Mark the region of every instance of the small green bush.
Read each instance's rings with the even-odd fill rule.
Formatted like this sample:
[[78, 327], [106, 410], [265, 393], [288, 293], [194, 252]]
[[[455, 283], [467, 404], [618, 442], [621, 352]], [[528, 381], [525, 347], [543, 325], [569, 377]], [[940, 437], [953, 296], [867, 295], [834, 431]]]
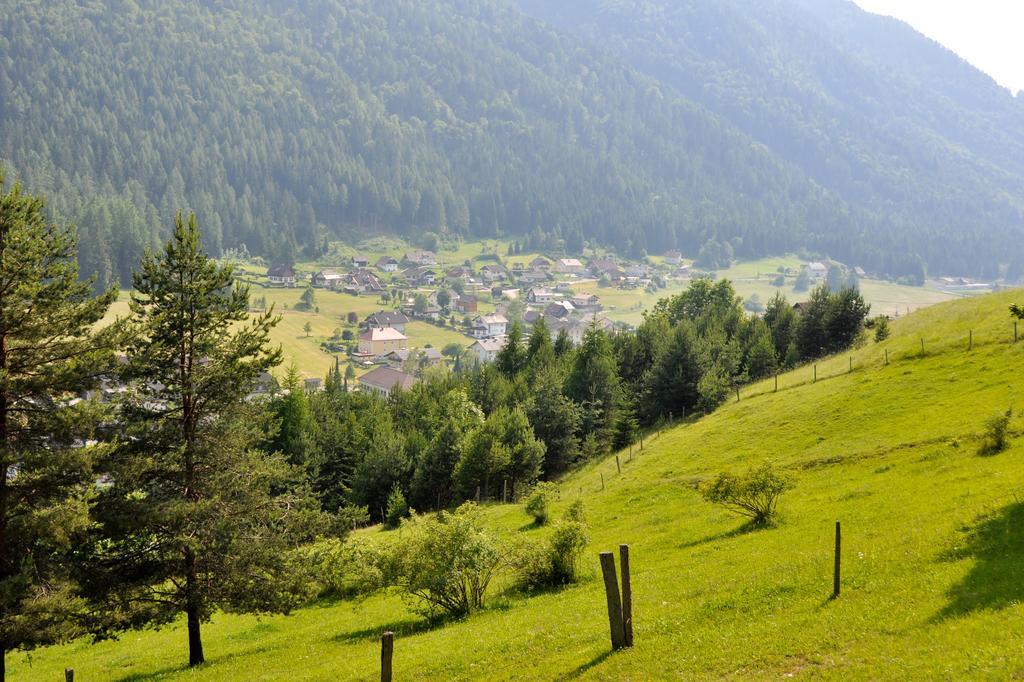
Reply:
[[770, 525], [775, 519], [778, 501], [783, 492], [791, 487], [790, 481], [785, 477], [775, 472], [770, 462], [766, 462], [761, 466], [751, 470], [741, 476], [723, 473], [704, 485], [701, 491], [705, 500], [725, 507], [743, 516], [750, 518], [752, 525], [759, 526]]
[[981, 444], [979, 448], [979, 454], [986, 455], [992, 455], [1004, 451], [1008, 445], [1008, 429], [1010, 421], [1012, 417], [1012, 408], [1003, 413], [987, 421]]
[[510, 563], [516, 574], [516, 585], [522, 589], [531, 590], [560, 586], [573, 583], [578, 580], [580, 560], [589, 540], [581, 501], [576, 501], [566, 512], [563, 518], [555, 526], [551, 535], [543, 542], [522, 542], [511, 552]]
[[415, 516], [403, 522], [401, 529], [402, 538], [395, 546], [394, 560], [386, 573], [393, 575], [393, 582], [402, 592], [414, 610], [428, 617], [443, 612], [452, 615], [465, 615], [481, 608], [490, 582], [503, 563], [503, 557], [494, 539], [485, 532], [477, 506], [467, 502], [453, 513], [441, 512], [435, 516]]
[[886, 340], [891, 334], [888, 318], [885, 316], [879, 316], [873, 321], [874, 335], [874, 339], [876, 343]]
[[557, 496], [558, 489], [555, 484], [548, 482], [538, 482], [528, 495], [525, 501], [525, 510], [529, 515], [533, 517], [536, 525], [541, 526], [546, 525], [549, 519], [549, 505], [551, 500]]

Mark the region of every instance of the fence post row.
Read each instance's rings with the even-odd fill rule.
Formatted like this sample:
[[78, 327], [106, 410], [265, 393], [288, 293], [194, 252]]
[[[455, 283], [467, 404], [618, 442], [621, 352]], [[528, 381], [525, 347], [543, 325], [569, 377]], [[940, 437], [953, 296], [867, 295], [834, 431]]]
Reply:
[[392, 682], [393, 634], [390, 630], [382, 634], [381, 643], [381, 682]]

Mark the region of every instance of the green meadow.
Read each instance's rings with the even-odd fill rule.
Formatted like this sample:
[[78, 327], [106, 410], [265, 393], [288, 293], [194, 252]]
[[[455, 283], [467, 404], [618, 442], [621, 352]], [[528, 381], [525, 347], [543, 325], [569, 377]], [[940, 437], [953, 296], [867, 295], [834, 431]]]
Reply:
[[[394, 630], [396, 680], [535, 679], [539, 680], [758, 679], [1005, 679], [1024, 676], [1024, 446], [1015, 439], [1023, 422], [1014, 416], [1009, 449], [992, 457], [977, 454], [986, 419], [1024, 403], [1024, 342], [1016, 344], [1007, 306], [1023, 294], [1008, 292], [937, 305], [895, 321], [891, 338], [780, 376], [749, 387], [711, 416], [683, 421], [647, 436], [643, 448], [620, 453], [621, 476], [611, 456], [564, 478], [556, 513], [581, 496], [592, 532], [584, 580], [563, 590], [527, 595], [498, 582], [484, 611], [456, 622], [430, 623], [413, 614], [397, 594], [380, 594], [356, 601], [325, 601], [286, 617], [216, 616], [204, 632], [208, 665], [188, 671], [184, 626], [124, 635], [121, 640], [94, 645], [86, 641], [8, 657], [11, 680], [58, 679], [67, 666], [86, 680], [374, 680], [379, 676], [379, 633]], [[788, 474], [795, 486], [782, 497], [778, 526], [752, 532], [734, 515], [701, 499], [697, 485], [720, 471], [741, 471], [768, 459]], [[631, 546], [635, 647], [612, 654], [597, 555], [622, 543]], [[518, 505], [487, 506], [488, 525], [498, 536], [541, 535]], [[831, 601], [833, 531], [837, 519], [843, 523], [843, 593]], [[360, 533], [384, 537], [375, 527]]]

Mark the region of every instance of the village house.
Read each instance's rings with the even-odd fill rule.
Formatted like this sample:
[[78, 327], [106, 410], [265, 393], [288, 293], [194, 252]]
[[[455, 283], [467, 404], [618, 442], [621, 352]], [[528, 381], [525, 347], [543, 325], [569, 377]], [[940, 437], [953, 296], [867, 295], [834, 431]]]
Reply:
[[574, 258], [564, 258], [557, 261], [556, 260], [555, 267], [556, 272], [563, 274], [579, 275], [586, 271], [581, 261]]
[[578, 310], [582, 312], [595, 312], [600, 311], [602, 307], [598, 296], [588, 293], [579, 293], [570, 298], [570, 303]]
[[376, 263], [376, 267], [383, 272], [392, 273], [397, 272], [399, 266], [399, 262], [394, 257], [387, 255], [380, 257]]
[[403, 257], [403, 262], [413, 266], [435, 266], [438, 262], [436, 253], [425, 250], [419, 250], [406, 253]]
[[396, 329], [388, 327], [376, 327], [368, 330], [359, 336], [358, 343], [359, 354], [363, 356], [379, 357], [395, 350], [405, 350], [408, 346], [408, 338]]
[[405, 367], [411, 357], [421, 363], [427, 366], [435, 366], [441, 364], [444, 359], [441, 353], [435, 348], [425, 348], [423, 349], [406, 349], [393, 351], [383, 356], [383, 360], [390, 366], [400, 370]]
[[354, 267], [359, 268], [364, 268], [368, 267], [370, 262], [367, 256], [357, 254], [351, 257], [351, 263]]
[[812, 280], [821, 280], [826, 278], [828, 273], [828, 268], [823, 262], [812, 262], [804, 266], [805, 269]]
[[356, 295], [367, 295], [378, 296], [386, 290], [378, 277], [371, 272], [365, 270], [361, 270], [345, 276], [342, 284], [344, 292]]
[[475, 338], [480, 339], [503, 336], [507, 333], [508, 320], [502, 315], [496, 313], [477, 317], [473, 322], [473, 326], [471, 330], [471, 335]]
[[610, 275], [616, 272], [621, 272], [620, 268], [614, 260], [606, 258], [595, 258], [589, 263], [588, 270], [595, 277], [600, 277], [603, 275]]
[[309, 394], [317, 393], [322, 390], [322, 379], [318, 378], [305, 378], [304, 381], [305, 392]]
[[415, 286], [433, 286], [437, 281], [437, 273], [434, 269], [424, 266], [418, 266], [404, 271], [401, 276], [408, 283]]
[[296, 283], [296, 275], [295, 271], [291, 266], [285, 265], [275, 265], [268, 269], [267, 274], [270, 286], [277, 286], [294, 287]]
[[473, 281], [474, 273], [472, 269], [464, 266], [457, 266], [447, 271], [445, 278], [448, 282], [452, 282], [461, 281], [465, 283], [469, 283]]
[[417, 384], [419, 380], [414, 376], [393, 368], [384, 366], [375, 368], [358, 379], [360, 389], [386, 397], [397, 390], [408, 390]]
[[500, 338], [491, 338], [479, 339], [470, 346], [468, 350], [482, 363], [489, 363], [494, 362], [498, 354], [504, 347], [507, 341], [506, 337]]
[[550, 319], [558, 319], [562, 320], [567, 319], [574, 313], [575, 307], [571, 303], [564, 301], [553, 302], [546, 307], [544, 311], [544, 317]]
[[676, 250], [671, 250], [665, 253], [664, 258], [665, 263], [670, 266], [677, 266], [681, 264], [682, 259], [682, 255], [680, 251]]
[[452, 304], [454, 310], [462, 314], [476, 313], [478, 309], [478, 301], [476, 297], [471, 295], [460, 295]]
[[396, 330], [402, 334], [406, 334], [406, 326], [409, 322], [409, 318], [403, 313], [399, 311], [381, 311], [371, 315], [364, 321], [363, 325], [367, 330], [375, 328], [391, 328]]
[[481, 267], [480, 272], [481, 279], [488, 284], [506, 279], [507, 275], [506, 269], [501, 264], [489, 264]]
[[525, 288], [548, 282], [550, 278], [548, 274], [542, 271], [531, 270], [523, 273], [517, 278], [519, 284]]
[[531, 269], [547, 272], [551, 269], [551, 262], [542, 256], [538, 256], [531, 261], [529, 265]]
[[532, 288], [527, 291], [526, 297], [526, 301], [531, 304], [547, 304], [559, 298], [559, 295], [555, 292], [549, 289], [543, 288]]
[[343, 284], [345, 279], [344, 274], [333, 269], [324, 269], [314, 274], [311, 279], [311, 283], [313, 287], [321, 288], [336, 289], [340, 288]]

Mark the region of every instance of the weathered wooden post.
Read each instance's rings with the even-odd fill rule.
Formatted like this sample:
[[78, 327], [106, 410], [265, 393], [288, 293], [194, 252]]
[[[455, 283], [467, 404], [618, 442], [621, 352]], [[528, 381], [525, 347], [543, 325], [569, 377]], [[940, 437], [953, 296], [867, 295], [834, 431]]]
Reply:
[[619, 546], [620, 556], [620, 566], [622, 575], [621, 579], [622, 583], [622, 614], [624, 641], [624, 647], [633, 647], [633, 624], [632, 611], [631, 582], [629, 558], [629, 545], [623, 544]]
[[619, 455], [615, 454], [615, 460], [618, 474], [621, 475], [621, 465]]
[[381, 640], [381, 682], [392, 682], [392, 664], [394, 640], [393, 632], [388, 631], [383, 633]]
[[816, 383], [817, 375], [817, 366], [818, 365], [814, 364], [813, 369], [813, 382]]
[[475, 499], [476, 503], [479, 504], [481, 500], [481, 490], [480, 486], [477, 486], [476, 490]]
[[74, 682], [74, 670], [69, 668], [68, 667], [65, 671], [65, 682]]
[[603, 472], [600, 474], [601, 478], [601, 486], [602, 492], [605, 488], [605, 484], [604, 479]]
[[611, 641], [613, 651], [625, 647], [625, 638], [623, 626], [622, 609], [615, 566], [614, 557], [611, 552], [601, 552], [600, 561], [604, 580]]
[[503, 481], [503, 487], [502, 500], [503, 504], [507, 503], [507, 492], [508, 480], [506, 477]]
[[973, 350], [973, 330], [969, 330], [969, 351]]
[[889, 353], [888, 349], [885, 349], [885, 365], [888, 366], [889, 364]]
[[1014, 323], [1014, 343], [1018, 342], [1018, 323], [1016, 320]]
[[736, 394], [736, 401], [740, 403], [740, 390], [739, 386], [736, 386], [735, 390]]
[[925, 346], [923, 336], [920, 338], [921, 352], [922, 358], [925, 354]]
[[841, 526], [839, 521], [837, 521], [835, 527], [834, 574], [834, 587], [832, 597], [834, 600], [840, 596], [841, 558]]
[[851, 374], [853, 370], [852, 363], [852, 356], [850, 356], [849, 359], [849, 371]]
[[776, 371], [774, 378], [774, 392], [778, 393], [778, 379], [779, 375]]

